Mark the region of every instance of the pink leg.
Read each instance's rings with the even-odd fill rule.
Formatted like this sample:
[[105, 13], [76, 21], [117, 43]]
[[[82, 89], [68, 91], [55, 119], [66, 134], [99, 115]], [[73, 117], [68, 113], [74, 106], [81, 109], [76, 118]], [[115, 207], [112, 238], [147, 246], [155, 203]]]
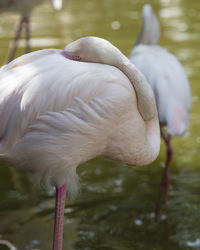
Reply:
[[54, 250], [62, 250], [63, 235], [64, 219], [64, 213], [66, 194], [66, 185], [64, 185], [56, 189], [56, 206], [55, 217], [54, 232], [53, 249]]
[[19, 24], [15, 37], [13, 41], [9, 55], [7, 61], [7, 63], [13, 60], [15, 55], [18, 43], [18, 41], [20, 37], [22, 30], [24, 19], [24, 17], [22, 17]]
[[167, 157], [165, 169], [162, 182], [163, 182], [164, 187], [165, 191], [165, 208], [167, 208], [168, 198], [168, 194], [170, 182], [170, 163], [172, 158], [173, 152], [171, 144], [171, 137], [172, 136], [168, 135], [168, 138], [166, 146], [167, 148]]
[[158, 215], [160, 210], [162, 194], [164, 191], [164, 201], [165, 209], [167, 208], [168, 198], [168, 194], [170, 182], [170, 164], [172, 157], [173, 152], [171, 144], [171, 136], [169, 135], [166, 137], [161, 127], [161, 135], [166, 145], [167, 150], [167, 154], [166, 163], [163, 175], [162, 180], [160, 187], [158, 198], [158, 200], [155, 212], [155, 217], [156, 221], [158, 219]]

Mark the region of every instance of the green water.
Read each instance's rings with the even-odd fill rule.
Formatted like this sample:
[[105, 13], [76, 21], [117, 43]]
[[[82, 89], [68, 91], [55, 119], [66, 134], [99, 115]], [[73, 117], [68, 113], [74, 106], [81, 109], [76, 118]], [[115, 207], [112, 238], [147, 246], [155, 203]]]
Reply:
[[[168, 211], [161, 209], [160, 220], [156, 223], [153, 217], [158, 190], [165, 160], [165, 149], [162, 143], [161, 152], [157, 160], [150, 166], [135, 168], [129, 167], [107, 159], [95, 159], [83, 165], [78, 168], [81, 184], [81, 193], [75, 201], [67, 200], [65, 215], [64, 249], [87, 250], [187, 250], [200, 249], [200, 135], [199, 131], [200, 93], [200, 69], [200, 0], [155, 0], [150, 2], [160, 19], [162, 31], [162, 36], [160, 44], [176, 55], [182, 63], [186, 71], [190, 81], [192, 93], [192, 107], [189, 130], [184, 137], [172, 139], [175, 153], [172, 164]], [[54, 11], [48, 1], [34, 9], [32, 17], [32, 49], [35, 50], [49, 47], [62, 48], [68, 43], [82, 36], [95, 35], [109, 40], [128, 56], [139, 30], [141, 22], [141, 9], [144, 3], [149, 2], [142, 0], [72, 0], [66, 2], [64, 8], [61, 12]], [[19, 250], [31, 250], [35, 249], [46, 250], [51, 249], [53, 228], [54, 210], [54, 189], [46, 190], [42, 187], [35, 187], [24, 172], [19, 172], [3, 164], [0, 168], [0, 239], [8, 240], [17, 246]], [[19, 16], [12, 13], [0, 13], [0, 61], [1, 65], [5, 62], [9, 48]], [[24, 53], [24, 40], [21, 38], [18, 56]]]

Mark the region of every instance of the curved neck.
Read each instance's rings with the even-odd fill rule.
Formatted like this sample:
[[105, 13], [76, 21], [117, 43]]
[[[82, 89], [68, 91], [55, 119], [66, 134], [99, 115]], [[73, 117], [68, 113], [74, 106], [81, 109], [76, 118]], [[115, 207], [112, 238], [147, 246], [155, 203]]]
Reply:
[[[127, 113], [125, 113], [119, 124], [116, 125], [116, 130], [113, 130], [114, 136], [111, 136], [111, 140], [108, 141], [107, 147], [105, 151], [104, 156], [126, 163], [130, 165], [140, 166], [149, 164], [155, 160], [159, 153], [160, 147], [160, 131], [159, 122], [157, 117], [149, 121], [143, 123], [137, 115], [133, 115], [132, 111], [129, 110]], [[133, 103], [134, 106], [134, 100]]]
[[147, 82], [143, 74], [122, 54], [120, 55], [123, 56], [121, 61], [119, 63], [119, 60], [115, 60], [114, 66], [118, 68], [125, 74], [132, 84], [135, 90], [137, 97], [138, 109], [144, 121], [147, 121], [153, 119], [156, 115], [157, 117], [157, 113], [154, 95], [152, 90], [150, 86]]
[[147, 9], [143, 9], [143, 16], [142, 27], [139, 35], [136, 41], [135, 46], [140, 44], [149, 45], [157, 45], [159, 41], [160, 35], [160, 30], [159, 23], [155, 15], [152, 10], [153, 9], [148, 9], [148, 11], [147, 13]]
[[130, 81], [135, 90], [137, 97], [138, 109], [144, 121], [148, 121], [157, 116], [156, 106], [153, 92], [150, 86], [147, 82], [143, 74], [131, 63], [127, 57], [122, 54], [120, 50], [107, 41], [99, 38], [91, 37], [85, 37], [87, 38], [82, 38], [76, 41], [71, 44], [67, 45], [61, 53], [68, 58], [72, 58], [74, 60], [77, 58], [84, 62], [89, 62], [100, 63], [110, 65], [116, 67], [124, 73]]
[[152, 161], [158, 156], [160, 149], [160, 126], [157, 118], [155, 118], [150, 121], [146, 122], [146, 125], [147, 139], [149, 143], [150, 148], [152, 153], [151, 156], [153, 160]]

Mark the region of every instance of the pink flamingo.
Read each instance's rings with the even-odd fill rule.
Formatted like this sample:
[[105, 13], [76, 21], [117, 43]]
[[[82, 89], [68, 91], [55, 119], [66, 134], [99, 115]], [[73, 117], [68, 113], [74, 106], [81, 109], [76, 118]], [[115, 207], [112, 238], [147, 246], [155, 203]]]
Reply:
[[[167, 207], [169, 186], [170, 182], [170, 164], [172, 157], [171, 135], [183, 135], [187, 129], [188, 125], [190, 106], [190, 90], [188, 80], [183, 68], [177, 58], [165, 49], [158, 45], [160, 34], [160, 30], [158, 21], [150, 5], [144, 5], [143, 10], [143, 18], [142, 29], [131, 54], [130, 59], [141, 71], [145, 76], [152, 88], [155, 96], [159, 119], [161, 126], [161, 135], [166, 145], [167, 151], [166, 164], [161, 185], [158, 204], [156, 211], [156, 218], [160, 207], [161, 197], [161, 192], [164, 187], [164, 193], [165, 207]], [[167, 134], [166, 136], [163, 130], [163, 126], [167, 126]]]
[[79, 164], [100, 155], [133, 165], [145, 165], [153, 161], [158, 155], [160, 147], [160, 132], [154, 96], [150, 86], [140, 72], [119, 50], [106, 40], [95, 37], [85, 37], [71, 43], [62, 50], [52, 49], [46, 49], [24, 55], [18, 58], [1, 68], [0, 73], [0, 158], [16, 167], [20, 167], [30, 171], [39, 181], [42, 177], [48, 182], [56, 186], [56, 206], [53, 250], [62, 250], [63, 222], [66, 190], [71, 197], [75, 196], [78, 190], [78, 178], [75, 170]]

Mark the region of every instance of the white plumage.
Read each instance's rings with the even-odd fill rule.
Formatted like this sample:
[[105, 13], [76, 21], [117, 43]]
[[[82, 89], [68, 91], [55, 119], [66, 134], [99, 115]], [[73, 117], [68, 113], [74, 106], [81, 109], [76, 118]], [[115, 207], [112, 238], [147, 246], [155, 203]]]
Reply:
[[[127, 77], [118, 69], [109, 65], [93, 63], [79, 62], [70, 60], [61, 55], [61, 50], [47, 49], [25, 55], [4, 66], [0, 74], [0, 115], [1, 119], [0, 132], [1, 141], [0, 148], [1, 152], [9, 152], [9, 157], [13, 158], [28, 168], [40, 174], [45, 171], [45, 176], [54, 176], [53, 182], [58, 186], [63, 185], [67, 177], [71, 183], [72, 178], [65, 174], [60, 169], [75, 171], [76, 166], [85, 161], [98, 155], [109, 154], [113, 154], [112, 158], [119, 158], [123, 161], [123, 156], [120, 155], [120, 150], [125, 151], [124, 154], [128, 154], [126, 142], [133, 146], [130, 150], [132, 164], [140, 165], [147, 162], [141, 156], [137, 156], [137, 152], [146, 153], [143, 149], [145, 143], [147, 143], [145, 123], [139, 114], [137, 108], [137, 102], [134, 90]], [[116, 147], [118, 154], [114, 155], [114, 152], [105, 152], [112, 147], [112, 142], [109, 142], [108, 137], [112, 138], [112, 134], [115, 129], [123, 129], [124, 131], [124, 141], [116, 141]], [[125, 140], [126, 132], [128, 137], [133, 136], [131, 140], [127, 142]], [[143, 135], [140, 139], [138, 134]], [[128, 126], [123, 128], [122, 124]], [[71, 175], [75, 176], [75, 172]], [[133, 122], [131, 126], [128, 125]], [[68, 188], [70, 192], [70, 185]]]
[[[0, 155], [1, 159], [28, 170], [37, 175], [39, 179], [44, 177], [59, 189], [66, 185], [69, 194], [75, 195], [78, 189], [76, 169], [79, 164], [100, 155], [134, 165], [143, 165], [151, 162], [158, 156], [160, 145], [160, 132], [154, 97], [151, 89], [142, 75], [119, 50], [103, 39], [92, 37], [80, 39], [69, 45], [63, 50], [49, 49], [31, 53], [20, 57], [1, 68], [0, 75]], [[61, 194], [63, 200], [66, 193]], [[76, 61], [67, 58], [81, 60]]]
[[161, 125], [167, 125], [167, 130], [170, 135], [175, 135], [173, 134], [181, 135], [185, 132], [188, 126], [188, 122], [190, 107], [190, 93], [189, 84], [185, 73], [181, 65], [175, 56], [171, 54], [165, 49], [157, 45], [148, 45], [140, 44], [134, 48], [131, 54], [130, 59], [141, 71], [145, 75], [147, 80], [150, 84], [153, 90], [155, 95], [159, 118]]

